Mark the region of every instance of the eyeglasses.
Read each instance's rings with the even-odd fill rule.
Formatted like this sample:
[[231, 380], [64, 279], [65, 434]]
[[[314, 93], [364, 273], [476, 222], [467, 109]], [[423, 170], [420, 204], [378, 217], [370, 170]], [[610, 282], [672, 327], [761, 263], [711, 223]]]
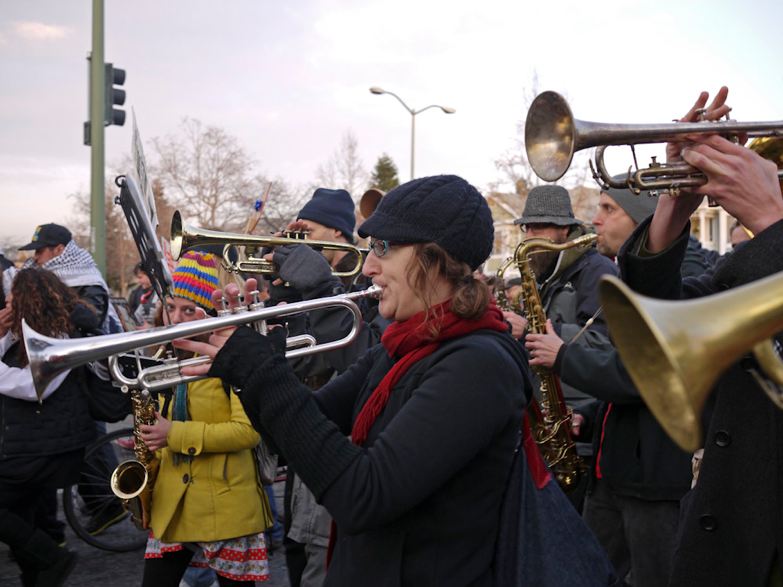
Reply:
[[382, 240], [370, 238], [369, 245], [370, 250], [374, 253], [376, 257], [380, 258], [385, 256], [394, 245], [397, 244], [387, 240]]

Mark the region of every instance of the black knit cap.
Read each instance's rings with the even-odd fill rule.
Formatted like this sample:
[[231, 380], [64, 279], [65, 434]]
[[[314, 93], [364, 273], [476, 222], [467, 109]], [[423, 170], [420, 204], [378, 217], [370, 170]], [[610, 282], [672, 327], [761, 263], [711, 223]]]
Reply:
[[328, 227], [339, 230], [350, 243], [354, 243], [355, 211], [355, 206], [349, 193], [343, 189], [337, 189], [317, 188], [312, 197], [304, 206], [296, 218], [304, 220], [311, 220]]
[[559, 226], [566, 226], [582, 224], [574, 215], [568, 191], [561, 186], [548, 184], [534, 187], [528, 194], [522, 216], [514, 221], [514, 224], [522, 225], [531, 224], [551, 224]]
[[460, 177], [452, 175], [441, 175], [416, 179], [399, 186], [385, 195], [372, 215], [359, 227], [358, 232], [361, 237], [371, 236], [395, 243], [418, 243], [435, 242], [455, 259], [467, 263], [474, 271], [492, 252], [494, 236], [493, 219], [487, 202], [477, 189]]

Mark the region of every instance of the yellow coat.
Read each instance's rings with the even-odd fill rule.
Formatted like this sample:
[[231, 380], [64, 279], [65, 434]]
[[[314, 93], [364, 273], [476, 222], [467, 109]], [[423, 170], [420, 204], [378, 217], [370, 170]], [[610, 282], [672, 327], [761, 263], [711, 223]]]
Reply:
[[[210, 542], [259, 533], [271, 526], [272, 518], [266, 493], [257, 478], [255, 456], [252, 450], [261, 438], [252, 427], [235, 393], [227, 395], [219, 379], [211, 378], [190, 383], [188, 389], [188, 421], [173, 421], [167, 437], [168, 446], [157, 453], [162, 462], [152, 492], [151, 527], [155, 536], [164, 542]], [[177, 466], [173, 459], [174, 453], [193, 456], [190, 462], [183, 458]], [[167, 418], [173, 413], [173, 402]]]

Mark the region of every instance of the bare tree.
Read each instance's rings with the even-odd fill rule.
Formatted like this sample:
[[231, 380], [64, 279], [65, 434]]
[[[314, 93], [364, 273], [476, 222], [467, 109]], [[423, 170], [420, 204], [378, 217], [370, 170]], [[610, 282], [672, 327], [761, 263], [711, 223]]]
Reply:
[[[119, 194], [119, 190], [114, 183], [112, 178], [105, 183], [105, 207], [106, 245], [107, 262], [105, 279], [110, 288], [122, 296], [126, 296], [133, 268], [139, 261], [139, 256], [124, 214], [120, 206], [114, 204], [114, 198]], [[84, 192], [77, 192], [68, 195], [74, 202], [73, 208], [74, 214], [68, 221], [69, 227], [77, 244], [90, 251], [90, 211], [91, 203], [89, 194]]]
[[156, 170], [159, 178], [172, 203], [200, 225], [218, 229], [240, 221], [246, 214], [247, 201], [259, 190], [253, 175], [254, 162], [237, 140], [223, 129], [213, 126], [204, 126], [200, 121], [190, 118], [184, 118], [177, 135], [152, 140], [158, 159]]
[[[313, 188], [309, 186], [291, 188], [285, 181], [279, 178], [271, 181], [259, 177], [258, 182], [265, 182], [264, 195], [269, 188], [269, 193], [257, 227], [254, 233], [259, 234], [266, 234], [276, 232], [284, 228], [286, 224], [295, 219], [298, 212], [313, 193]], [[251, 210], [256, 210], [254, 205]]]
[[317, 171], [317, 181], [322, 187], [339, 188], [347, 190], [356, 201], [368, 186], [369, 176], [358, 153], [358, 140], [352, 131], [347, 131], [343, 136], [338, 147], [326, 162], [320, 165]]

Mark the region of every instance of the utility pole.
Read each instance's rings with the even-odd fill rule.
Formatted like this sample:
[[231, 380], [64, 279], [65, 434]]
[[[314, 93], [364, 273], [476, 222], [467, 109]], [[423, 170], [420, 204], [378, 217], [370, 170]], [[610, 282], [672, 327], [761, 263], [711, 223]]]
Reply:
[[90, 243], [93, 257], [101, 273], [106, 277], [106, 264], [105, 191], [104, 178], [105, 168], [104, 125], [105, 109], [104, 25], [104, 7], [103, 0], [93, 0], [92, 45], [90, 60], [90, 115], [89, 134], [91, 150], [91, 226]]

